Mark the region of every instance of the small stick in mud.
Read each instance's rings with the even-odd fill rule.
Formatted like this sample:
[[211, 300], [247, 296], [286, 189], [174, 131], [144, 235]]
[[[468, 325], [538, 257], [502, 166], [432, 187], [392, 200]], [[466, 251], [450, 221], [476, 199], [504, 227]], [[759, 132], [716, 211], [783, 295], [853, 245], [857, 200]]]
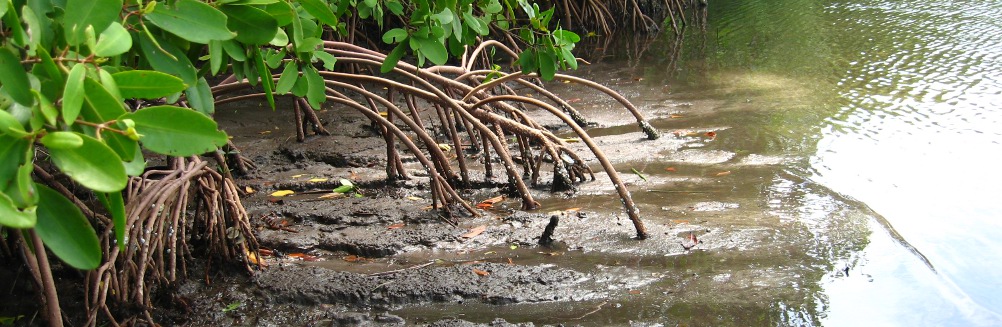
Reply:
[[559, 215], [551, 215], [549, 224], [545, 228], [543, 233], [538, 243], [538, 244], [546, 246], [551, 245], [553, 242], [552, 236], [556, 227], [558, 226], [559, 222]]

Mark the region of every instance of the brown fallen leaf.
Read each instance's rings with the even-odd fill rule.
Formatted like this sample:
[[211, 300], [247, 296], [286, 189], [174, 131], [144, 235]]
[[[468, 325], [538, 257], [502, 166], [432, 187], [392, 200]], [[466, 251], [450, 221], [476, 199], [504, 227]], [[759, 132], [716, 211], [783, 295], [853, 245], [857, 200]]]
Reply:
[[677, 169], [674, 167], [666, 167], [664, 170], [668, 172], [677, 172]]
[[574, 207], [576, 208], [570, 208], [563, 211], [567, 212], [577, 212], [581, 210], [581, 208], [579, 207]]
[[683, 118], [685, 116], [678, 114], [671, 114], [669, 117], [673, 119]]
[[495, 204], [500, 202], [504, 200], [504, 196], [497, 196], [482, 201], [476, 205], [477, 208], [484, 209], [488, 209], [492, 208]]
[[349, 255], [342, 258], [342, 259], [347, 262], [353, 262], [351, 263], [357, 262], [361, 262], [366, 260], [366, 258], [355, 255]]
[[251, 264], [264, 266], [267, 267], [268, 265], [264, 259], [263, 258], [259, 258], [255, 253], [248, 250], [245, 250], [246, 257], [247, 259]]
[[638, 295], [642, 293], [641, 291], [637, 290], [631, 290], [630, 289], [629, 294], [636, 295]]
[[319, 257], [302, 253], [291, 253], [286, 256], [290, 257], [303, 260], [306, 261], [318, 261]]
[[571, 98], [573, 99], [569, 99], [565, 102], [571, 103], [574, 103], [582, 101], [581, 100], [581, 98]]
[[347, 195], [343, 193], [327, 193], [329, 194], [325, 194], [318, 197], [318, 199], [323, 199], [342, 198], [347, 197]]
[[473, 268], [473, 272], [476, 274], [480, 276], [487, 276], [491, 274], [489, 272]]
[[261, 248], [260, 247], [259, 252], [261, 255], [262, 256], [274, 256], [274, 251], [265, 248]]
[[715, 176], [721, 177], [719, 176], [725, 176], [731, 174], [731, 171], [723, 171], [715, 174]]
[[406, 225], [403, 223], [397, 223], [390, 225], [386, 228], [391, 229], [396, 229], [404, 227]]
[[706, 132], [705, 135], [710, 138], [715, 138], [717, 135], [717, 133], [712, 131], [708, 132]]
[[485, 225], [481, 225], [471, 229], [471, 230], [466, 233], [463, 234], [459, 237], [466, 238], [472, 238], [482, 233], [486, 230], [486, 226]]

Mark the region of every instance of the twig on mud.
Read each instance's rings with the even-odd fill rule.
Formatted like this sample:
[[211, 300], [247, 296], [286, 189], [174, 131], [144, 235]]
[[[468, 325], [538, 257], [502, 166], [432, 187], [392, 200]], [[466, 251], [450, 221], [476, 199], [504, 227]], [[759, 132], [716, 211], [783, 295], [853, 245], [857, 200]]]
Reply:
[[437, 215], [438, 219], [439, 218], [446, 223], [454, 227], [458, 227], [458, 224], [455, 222], [442, 215]]
[[608, 301], [604, 301], [598, 305], [592, 310], [576, 318], [570, 319], [573, 320], [579, 320], [584, 318], [594, 313], [599, 311], [602, 307], [608, 303]]
[[406, 271], [407, 270], [418, 269], [429, 266], [435, 263], [435, 261], [429, 261], [429, 262], [409, 267], [394, 270], [369, 274], [368, 276], [380, 276], [394, 274], [400, 272]]

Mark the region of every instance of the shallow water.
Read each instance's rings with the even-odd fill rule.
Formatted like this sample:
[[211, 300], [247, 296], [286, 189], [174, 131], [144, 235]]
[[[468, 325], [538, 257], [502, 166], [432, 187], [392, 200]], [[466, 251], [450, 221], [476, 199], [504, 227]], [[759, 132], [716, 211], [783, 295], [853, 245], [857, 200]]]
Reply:
[[[400, 311], [404, 317], [428, 318], [458, 316], [471, 321], [499, 316], [511, 321], [566, 322], [593, 325], [620, 324], [900, 326], [926, 325], [961, 326], [1002, 324], [1002, 206], [1002, 173], [998, 168], [1002, 138], [1002, 3], [990, 1], [934, 2], [913, 0], [775, 1], [712, 1], [708, 10], [691, 18], [683, 38], [665, 35], [652, 42], [588, 38], [594, 45], [581, 53], [594, 64], [574, 73], [610, 85], [638, 104], [674, 144], [650, 146], [625, 136], [637, 131], [627, 114], [602, 114], [601, 127], [591, 129], [627, 181], [648, 225], [692, 226], [704, 241], [693, 252], [647, 249], [625, 240], [605, 248], [572, 253], [551, 263], [601, 275], [606, 268], [631, 267], [616, 273], [639, 282], [607, 292], [603, 301], [569, 304], [535, 304], [504, 308], [448, 305]], [[606, 187], [585, 185], [577, 198], [544, 200], [547, 210], [579, 207], [599, 212], [617, 213], [619, 204]], [[611, 101], [583, 96], [579, 103], [585, 113], [613, 109]], [[556, 86], [571, 94], [586, 94], [571, 86]], [[685, 239], [684, 231], [659, 237]]]
[[[1002, 4], [995, 2], [854, 1], [777, 3], [770, 1], [714, 2], [707, 12], [705, 25], [691, 26], [682, 40], [658, 40], [642, 56], [616, 55], [602, 59], [602, 65], [628, 64], [611, 75], [639, 80], [623, 91], [655, 108], [658, 101], [690, 102], [693, 106], [675, 107], [684, 117], [687, 111], [701, 111], [699, 118], [655, 124], [662, 129], [727, 126], [708, 147], [736, 153], [726, 164], [735, 161], [745, 153], [785, 156], [792, 159], [774, 168], [802, 179], [764, 181], [760, 187], [778, 189], [808, 185], [825, 190], [807, 196], [784, 191], [759, 193], [782, 206], [801, 206], [794, 218], [822, 224], [831, 208], [817, 201], [831, 196], [871, 214], [866, 224], [870, 233], [859, 249], [845, 253], [846, 257], [817, 257], [851, 266], [848, 276], [826, 275], [818, 284], [816, 322], [832, 325], [996, 325], [1002, 321], [1002, 229], [999, 222], [1002, 173], [997, 168], [1002, 138], [998, 128], [1002, 115]], [[602, 68], [595, 68], [589, 76], [601, 81]], [[673, 58], [660, 55], [681, 53]]]

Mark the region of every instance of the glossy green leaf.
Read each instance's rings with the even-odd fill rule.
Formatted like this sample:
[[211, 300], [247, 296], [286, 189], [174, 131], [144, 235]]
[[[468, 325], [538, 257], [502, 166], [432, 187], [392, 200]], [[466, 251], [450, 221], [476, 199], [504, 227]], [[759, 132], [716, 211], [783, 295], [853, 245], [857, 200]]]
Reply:
[[326, 99], [326, 86], [324, 81], [315, 68], [311, 66], [304, 66], [304, 70], [303, 73], [307, 82], [307, 99], [310, 105], [315, 109], [320, 109], [322, 104]]
[[395, 28], [390, 30], [383, 34], [382, 39], [384, 43], [389, 44], [394, 44], [399, 42], [403, 42], [407, 38], [408, 34], [406, 30], [402, 28]]
[[539, 74], [542, 79], [547, 81], [552, 80], [555, 75], [556, 68], [555, 63], [556, 60], [552, 53], [547, 51], [539, 51], [538, 56]]
[[10, 33], [6, 35], [12, 43], [18, 46], [25, 46], [29, 38], [26, 32], [20, 24], [21, 20], [18, 16], [17, 10], [9, 10], [6, 14], [2, 16], [2, 21], [4, 24], [4, 28], [10, 28]]
[[59, 169], [79, 184], [96, 191], [105, 192], [116, 192], [124, 189], [127, 179], [124, 167], [118, 155], [102, 142], [89, 136], [81, 135], [83, 141], [81, 146], [74, 148], [50, 148], [50, 159]]
[[518, 61], [521, 68], [523, 74], [528, 74], [532, 73], [536, 71], [538, 67], [538, 59], [535, 51], [531, 49], [528, 49], [519, 54], [519, 59]]
[[197, 155], [212, 151], [226, 144], [227, 138], [225, 133], [218, 130], [217, 125], [211, 118], [192, 110], [174, 106], [156, 106], [142, 109], [123, 117], [131, 119], [135, 122], [135, 128], [141, 135], [141, 141], [145, 148], [158, 153], [176, 156], [186, 156]]
[[401, 42], [387, 55], [380, 69], [382, 73], [387, 73], [393, 70], [406, 52], [406, 47], [407, 42]]
[[207, 81], [203, 77], [198, 79], [198, 82], [185, 90], [185, 95], [189, 105], [190, 106], [197, 111], [210, 117], [214, 112], [214, 107], [215, 101]]
[[269, 43], [271, 45], [278, 47], [283, 47], [283, 48], [289, 44], [289, 38], [285, 30], [281, 28], [277, 30], [275, 35]]
[[292, 23], [293, 19], [295, 16], [295, 11], [289, 3], [285, 1], [280, 1], [275, 3], [269, 4], [263, 7], [264, 12], [265, 11], [276, 20], [279, 26], [285, 26]]
[[38, 104], [38, 108], [45, 120], [49, 125], [55, 125], [57, 121], [59, 113], [54, 104], [46, 97], [44, 95], [33, 89], [31, 91], [36, 98], [36, 103]]
[[209, 42], [208, 46], [210, 59], [209, 58], [210, 63], [211, 75], [217, 75], [222, 67], [224, 51], [222, 47], [221, 41], [215, 40]]
[[24, 162], [25, 154], [31, 144], [28, 140], [6, 134], [0, 134], [0, 190], [3, 190], [9, 182], [13, 181], [19, 168]]
[[[38, 46], [42, 41], [44, 34], [39, 32], [46, 30], [42, 26], [42, 22], [34, 12], [29, 5], [22, 7], [22, 19], [28, 25], [28, 30], [33, 32], [28, 34], [28, 48], [32, 50], [32, 51], [38, 48]], [[5, 1], [0, 1], [1, 2], [7, 2]]]
[[173, 6], [159, 4], [153, 12], [143, 16], [157, 26], [186, 40], [197, 43], [206, 44], [212, 40], [228, 40], [237, 35], [227, 28], [227, 16], [217, 9], [203, 2], [194, 0], [177, 0]]
[[263, 58], [263, 53], [259, 50], [255, 50], [255, 64], [267, 101], [272, 109], [273, 111], [276, 108], [275, 103], [273, 89], [274, 91], [274, 81], [271, 72], [266, 65]]
[[320, 22], [330, 26], [335, 27], [338, 25], [338, 21], [330, 7], [324, 0], [298, 0], [298, 2], [302, 7], [306, 11]]
[[428, 60], [437, 65], [442, 65], [446, 63], [448, 59], [448, 52], [444, 45], [436, 39], [422, 38], [418, 38], [417, 41], [419, 45], [419, 50]]
[[159, 41], [161, 48], [159, 48], [150, 40], [148, 36], [143, 36], [139, 38], [140, 40], [140, 46], [145, 58], [155, 70], [180, 77], [186, 85], [192, 85], [196, 82], [197, 76], [197, 71], [190, 61], [180, 49], [173, 45], [167, 42]]
[[276, 85], [275, 92], [277, 94], [285, 94], [289, 92], [292, 88], [299, 76], [298, 64], [294, 61], [289, 61], [286, 65]]
[[120, 55], [132, 48], [132, 38], [127, 29], [125, 29], [119, 22], [112, 22], [100, 35], [94, 49], [92, 49], [94, 54], [98, 56], [108, 57]]
[[4, 110], [0, 110], [0, 135], [13, 134], [10, 136], [18, 137], [22, 136], [25, 132], [23, 127], [20, 122], [18, 122], [16, 118], [8, 112]]
[[100, 191], [96, 196], [112, 216], [117, 244], [120, 250], [125, 250], [126, 215], [123, 196], [121, 192], [102, 193]]
[[238, 43], [232, 40], [222, 41], [222, 46], [226, 53], [233, 59], [237, 61], [243, 62], [247, 60], [246, 52], [245, 48]]
[[84, 32], [87, 26], [93, 26], [94, 32], [102, 32], [113, 22], [117, 20], [122, 9], [123, 0], [67, 0], [66, 2], [63, 20], [64, 33], [66, 41], [71, 45], [77, 45], [84, 42]]
[[97, 70], [98, 75], [100, 84], [104, 87], [107, 92], [119, 102], [124, 102], [125, 98], [123, 98], [120, 91], [117, 83], [112, 75], [112, 68], [104, 65], [103, 69]]
[[58, 131], [47, 133], [42, 139], [41, 137], [41, 143], [49, 148], [62, 149], [71, 149], [78, 148], [83, 145], [83, 138], [78, 134], [72, 132]]
[[64, 123], [71, 125], [76, 119], [79, 116], [84, 99], [84, 80], [86, 72], [86, 65], [82, 64], [77, 64], [71, 69], [66, 82], [63, 94], [62, 103], [62, 115]]
[[314, 51], [314, 57], [321, 60], [323, 62], [323, 66], [327, 71], [333, 70], [336, 63], [336, 59], [333, 55], [322, 50]]
[[278, 28], [278, 23], [273, 17], [263, 10], [251, 6], [235, 5], [233, 6], [223, 6], [219, 8], [223, 13], [227, 15], [227, 27], [231, 30], [237, 33], [235, 39], [240, 42], [251, 45], [259, 45], [269, 43], [274, 37]]
[[571, 51], [565, 48], [561, 48], [561, 56], [565, 64], [572, 69], [577, 69], [578, 66], [577, 61], [575, 57], [571, 52]]
[[147, 70], [130, 70], [111, 74], [115, 82], [122, 97], [128, 99], [134, 98], [147, 99], [157, 99], [184, 90], [186, 87], [185, 83], [179, 78], [175, 76], [157, 71]]
[[[85, 94], [84, 99], [84, 105], [80, 113], [80, 118], [93, 123], [104, 123], [113, 120], [126, 113], [123, 103], [111, 94], [99, 83], [90, 78], [85, 78], [84, 85]], [[107, 146], [111, 148], [118, 157], [122, 160], [129, 158], [133, 158], [138, 148], [137, 142], [130, 139], [125, 136], [109, 131], [104, 131], [101, 136]], [[80, 130], [85, 131], [90, 135], [94, 135], [94, 128], [77, 124], [76, 128]]]
[[34, 104], [34, 97], [31, 92], [31, 86], [28, 79], [27, 73], [20, 63], [19, 57], [5, 47], [0, 47], [0, 78], [3, 88], [14, 101], [22, 105], [29, 107]]
[[15, 228], [30, 228], [35, 226], [36, 222], [36, 211], [37, 207], [32, 207], [24, 209], [23, 210], [18, 208], [7, 194], [0, 192], [0, 226], [3, 226]]
[[87, 219], [75, 204], [56, 191], [41, 184], [36, 184], [40, 195], [40, 204], [37, 210], [37, 223], [35, 227], [36, 232], [48, 248], [58, 257], [69, 265], [78, 269], [88, 270], [97, 268], [101, 261], [102, 252], [96, 233]]
[[138, 176], [145, 172], [144, 171], [146, 167], [146, 162], [143, 156], [142, 151], [135, 151], [135, 155], [133, 159], [124, 163], [127, 175], [132, 176]]

